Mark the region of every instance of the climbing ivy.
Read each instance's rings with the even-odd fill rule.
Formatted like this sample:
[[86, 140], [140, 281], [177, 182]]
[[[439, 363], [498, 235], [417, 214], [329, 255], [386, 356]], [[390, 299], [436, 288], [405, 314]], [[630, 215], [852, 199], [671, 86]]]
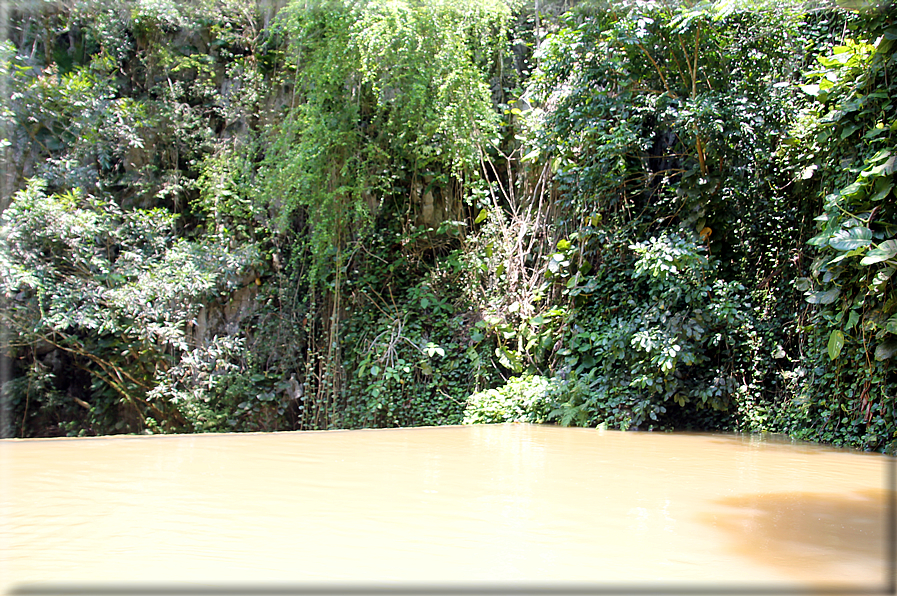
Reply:
[[807, 380], [790, 413], [788, 429], [799, 436], [878, 449], [893, 448], [894, 393], [897, 384], [892, 363], [897, 351], [897, 300], [891, 279], [897, 266], [897, 226], [894, 188], [897, 157], [894, 150], [897, 114], [892, 98], [897, 89], [889, 72], [894, 68], [897, 25], [889, 11], [872, 12], [851, 23], [853, 35], [817, 58], [816, 66], [807, 72], [801, 88], [809, 99], [790, 139], [789, 157], [799, 152], [795, 174], [820, 200], [817, 234], [807, 240], [815, 255], [806, 274], [796, 279], [795, 286], [814, 307], [808, 330], [810, 346]]

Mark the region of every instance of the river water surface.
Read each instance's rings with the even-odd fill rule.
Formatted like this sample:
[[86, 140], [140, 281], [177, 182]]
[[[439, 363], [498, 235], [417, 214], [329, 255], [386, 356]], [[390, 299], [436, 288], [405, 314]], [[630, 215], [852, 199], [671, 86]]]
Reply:
[[736, 435], [633, 433], [528, 425], [474, 426], [380, 430], [0, 441], [0, 594], [46, 594], [107, 586], [138, 590], [235, 586], [305, 590], [312, 586], [417, 586], [424, 590], [487, 587], [555, 590], [593, 588], [600, 592], [730, 592], [887, 593], [893, 578], [891, 457]]

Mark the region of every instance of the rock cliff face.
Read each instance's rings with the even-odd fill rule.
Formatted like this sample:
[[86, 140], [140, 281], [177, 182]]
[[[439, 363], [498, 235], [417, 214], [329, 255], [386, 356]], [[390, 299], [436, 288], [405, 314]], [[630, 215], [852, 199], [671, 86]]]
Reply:
[[212, 338], [217, 337], [237, 335], [242, 331], [252, 332], [245, 328], [244, 321], [252, 317], [256, 310], [256, 304], [255, 300], [259, 292], [259, 287], [256, 282], [256, 278], [253, 273], [248, 281], [230, 295], [226, 301], [217, 301], [201, 307], [193, 322], [188, 325], [188, 342], [194, 347], [206, 347]]
[[441, 224], [447, 221], [456, 221], [460, 219], [462, 213], [461, 209], [462, 203], [459, 197], [456, 197], [451, 186], [445, 187], [434, 185], [432, 177], [427, 177], [413, 184], [410, 198], [414, 209], [416, 225], [420, 226], [436, 228]]

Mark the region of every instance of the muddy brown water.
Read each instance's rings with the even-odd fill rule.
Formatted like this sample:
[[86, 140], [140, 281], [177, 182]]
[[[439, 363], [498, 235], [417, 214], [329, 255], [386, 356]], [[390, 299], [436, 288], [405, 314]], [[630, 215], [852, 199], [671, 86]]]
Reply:
[[186, 589], [231, 586], [304, 590], [307, 586], [392, 586], [464, 591], [476, 586], [561, 591], [567, 589], [720, 593], [742, 590], [767, 593], [886, 593], [893, 578], [891, 457], [751, 436], [618, 432], [530, 425], [488, 425], [413, 429], [0, 441], [0, 594], [89, 593], [91, 588], [115, 585], [124, 591], [180, 586]]

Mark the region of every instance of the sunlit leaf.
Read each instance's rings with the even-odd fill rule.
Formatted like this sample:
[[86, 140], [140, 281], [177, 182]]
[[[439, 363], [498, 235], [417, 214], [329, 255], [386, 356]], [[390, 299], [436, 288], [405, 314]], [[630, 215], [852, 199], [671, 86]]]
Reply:
[[844, 251], [850, 251], [871, 244], [872, 238], [872, 231], [868, 228], [860, 226], [851, 228], [838, 230], [829, 241], [829, 245], [837, 250]]
[[836, 301], [840, 293], [840, 288], [834, 288], [830, 290], [815, 292], [806, 297], [806, 301], [812, 304], [830, 304]]
[[860, 174], [861, 177], [881, 176], [881, 175], [886, 174], [886, 170], [892, 169], [896, 156], [891, 156], [887, 161], [862, 172]]
[[851, 197], [860, 194], [863, 190], [864, 186], [858, 182], [854, 182], [854, 183], [841, 189], [839, 193], [842, 197]]
[[830, 335], [827, 348], [830, 359], [834, 360], [838, 358], [844, 345], [845, 339], [843, 332], [839, 330], [834, 330]]
[[862, 247], [846, 252], [840, 255], [829, 261], [828, 266], [830, 266], [839, 262], [847, 259], [851, 257], [858, 256], [866, 252], [865, 247]]
[[540, 149], [534, 149], [526, 154], [521, 160], [525, 162], [537, 160], [541, 153]]
[[859, 262], [863, 265], [870, 265], [894, 258], [897, 254], [897, 240], [892, 239], [881, 243], [875, 248], [869, 250], [864, 258]]
[[897, 170], [897, 155], [892, 155], [888, 160], [883, 166], [882, 174], [887, 175], [894, 174]]

